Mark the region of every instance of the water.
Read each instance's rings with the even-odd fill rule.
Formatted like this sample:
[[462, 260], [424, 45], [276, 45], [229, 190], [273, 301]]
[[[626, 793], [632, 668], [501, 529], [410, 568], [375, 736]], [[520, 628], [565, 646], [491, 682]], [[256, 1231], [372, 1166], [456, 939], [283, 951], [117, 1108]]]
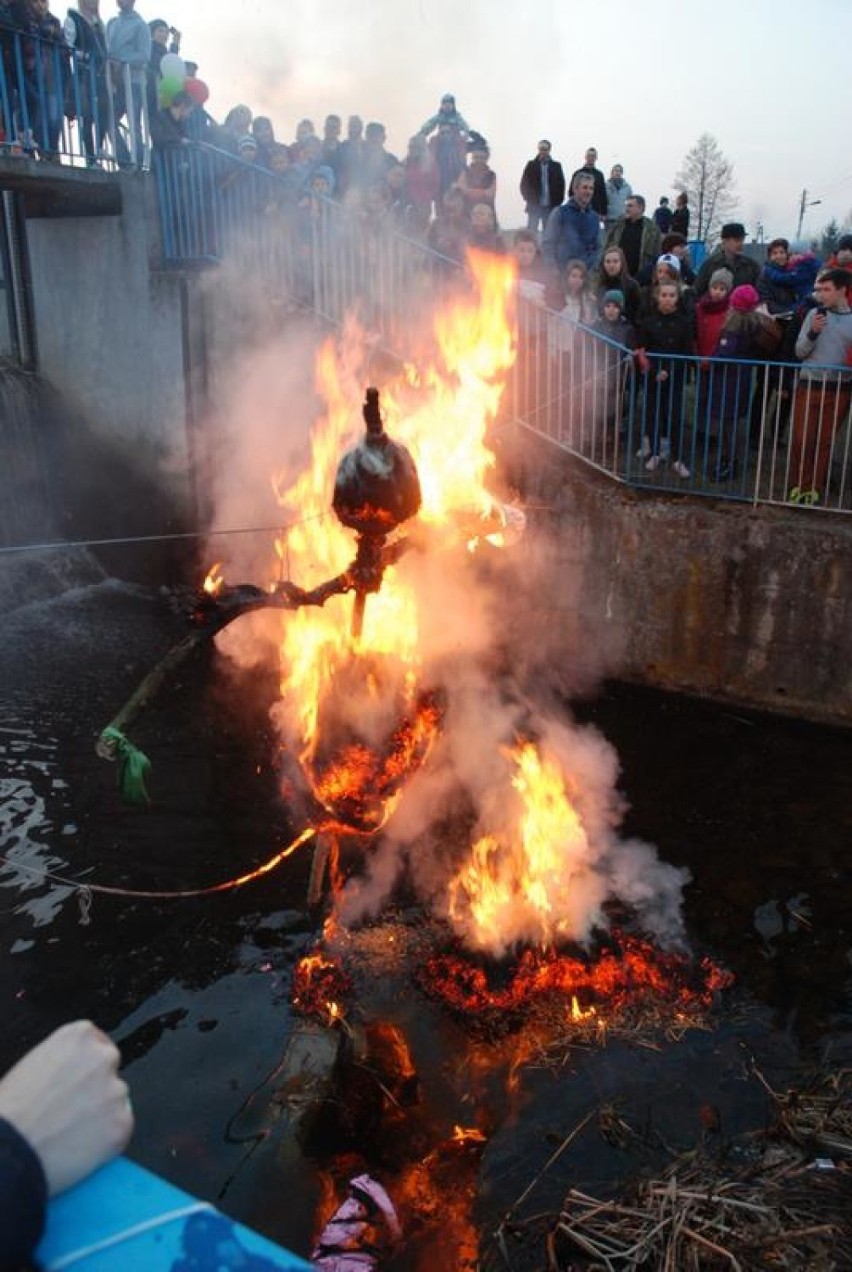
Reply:
[[[34, 870], [131, 889], [194, 888], [236, 876], [279, 850], [294, 830], [276, 797], [275, 746], [267, 714], [276, 689], [273, 676], [237, 674], [206, 653], [184, 668], [132, 733], [154, 762], [151, 809], [123, 808], [110, 769], [94, 753], [94, 739], [129, 692], [182, 632], [155, 590], [101, 579], [90, 562], [71, 590], [19, 606], [4, 622], [0, 670], [0, 851], [11, 861], [0, 869], [0, 985], [5, 1023], [0, 1062], [7, 1063], [56, 1024], [80, 1014], [91, 1015], [121, 1042], [139, 1120], [131, 1156], [303, 1253], [310, 1237], [318, 1179], [288, 1135], [274, 1079], [295, 1024], [288, 1001], [291, 966], [317, 936], [317, 918], [306, 911], [307, 850], [254, 884], [217, 897], [173, 902], [95, 896], [87, 925], [76, 887], [33, 879]], [[716, 1030], [654, 1054], [620, 1046], [574, 1058], [556, 1087], [552, 1073], [530, 1071], [511, 1117], [499, 1067], [488, 1077], [489, 1054], [406, 983], [364, 983], [359, 1011], [397, 1016], [408, 1031], [431, 1114], [469, 1124], [481, 1116], [492, 1137], [485, 1154], [480, 1217], [486, 1228], [523, 1189], [589, 1101], [623, 1097], [630, 1116], [651, 1116], [681, 1145], [697, 1133], [694, 1112], [699, 1095], [721, 1106], [731, 1130], [759, 1115], [763, 1103], [743, 1076], [752, 1054], [779, 1080], [832, 1044], [840, 1056], [850, 1041], [850, 939], [847, 910], [852, 793], [852, 734], [613, 684], [573, 710], [599, 727], [619, 750], [629, 811], [625, 831], [657, 844], [662, 857], [693, 872], [685, 904], [690, 937], [733, 969], [739, 979]], [[600, 1178], [607, 1168], [600, 1147], [585, 1142], [565, 1164]], [[537, 1201], [551, 1202], [565, 1182], [558, 1172]], [[427, 1130], [420, 1124], [400, 1137], [421, 1149]]]

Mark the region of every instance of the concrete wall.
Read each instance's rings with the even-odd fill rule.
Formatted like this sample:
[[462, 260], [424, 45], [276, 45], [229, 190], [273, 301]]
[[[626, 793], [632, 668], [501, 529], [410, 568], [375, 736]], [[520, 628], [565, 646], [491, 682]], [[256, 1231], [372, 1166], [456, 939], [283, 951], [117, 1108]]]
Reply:
[[613, 483], [527, 434], [515, 438], [515, 455], [523, 453], [523, 476], [533, 522], [540, 525], [552, 547], [545, 619], [551, 651], [563, 644], [582, 653], [583, 633], [605, 672], [667, 688], [838, 723], [852, 723], [852, 662], [849, 645], [852, 628], [852, 519], [806, 511], [751, 507], [682, 496], [644, 495]]
[[70, 216], [27, 219], [37, 332], [39, 369], [98, 432], [127, 443], [141, 454], [166, 463], [173, 474], [186, 470], [188, 449], [179, 277], [150, 269], [156, 261], [152, 180], [141, 173], [120, 174], [123, 195], [121, 216]]

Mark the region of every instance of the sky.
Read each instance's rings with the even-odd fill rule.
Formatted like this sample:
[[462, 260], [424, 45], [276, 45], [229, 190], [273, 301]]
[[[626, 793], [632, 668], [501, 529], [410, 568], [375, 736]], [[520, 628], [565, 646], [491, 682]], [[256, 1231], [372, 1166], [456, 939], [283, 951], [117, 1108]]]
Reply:
[[[389, 150], [404, 157], [408, 137], [437, 109], [441, 94], [452, 91], [467, 122], [487, 138], [498, 179], [498, 214], [506, 229], [524, 223], [517, 182], [540, 137], [548, 137], [566, 170], [581, 165], [587, 145], [596, 146], [603, 171], [620, 161], [630, 184], [654, 207], [662, 194], [674, 195], [676, 175], [687, 152], [704, 131], [713, 134], [735, 170], [736, 212], [752, 236], [761, 222], [765, 236], [795, 236], [803, 190], [807, 190], [803, 237], [818, 236], [829, 220], [852, 217], [852, 150], [847, 143], [852, 0], [746, 0], [716, 7], [711, 0], [560, 0], [279, 0], [137, 0], [137, 10], [147, 19], [161, 16], [183, 32], [182, 54], [199, 62], [199, 76], [211, 87], [210, 111], [219, 120], [238, 101], [272, 118], [279, 140], [293, 141], [297, 121], [307, 116], [320, 132], [326, 113], [354, 114], [386, 124]], [[113, 0], [101, 0], [102, 17], [111, 16]]]

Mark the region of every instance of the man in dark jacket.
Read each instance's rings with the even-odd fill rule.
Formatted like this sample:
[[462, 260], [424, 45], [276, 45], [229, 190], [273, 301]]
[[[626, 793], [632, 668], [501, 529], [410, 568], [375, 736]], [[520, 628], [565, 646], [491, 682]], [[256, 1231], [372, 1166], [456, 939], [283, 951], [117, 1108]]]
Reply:
[[650, 281], [654, 265], [660, 253], [661, 240], [659, 230], [653, 220], [644, 215], [646, 203], [643, 196], [635, 194], [626, 200], [625, 215], [612, 225], [607, 236], [607, 244], [621, 247], [627, 263], [629, 274], [641, 283]]
[[598, 152], [594, 147], [589, 147], [586, 152], [584, 165], [576, 170], [572, 175], [569, 190], [569, 195], [574, 194], [574, 183], [579, 176], [588, 176], [592, 178], [594, 185], [591, 206], [604, 221], [607, 217], [608, 201], [606, 186], [606, 180], [602, 171], [596, 167]]
[[93, 165], [108, 130], [108, 89], [106, 77], [107, 56], [105, 28], [98, 11], [98, 0], [78, 0], [78, 9], [69, 9], [64, 25], [65, 41], [74, 52], [74, 71], [66, 97], [66, 114], [71, 118], [78, 115], [81, 139], [89, 166]]
[[520, 182], [520, 191], [525, 201], [528, 230], [537, 232], [544, 227], [552, 209], [561, 205], [565, 197], [565, 178], [561, 164], [552, 159], [550, 140], [540, 140], [537, 147], [537, 157], [526, 163]]
[[721, 230], [721, 244], [703, 262], [698, 272], [695, 285], [695, 296], [700, 298], [708, 289], [711, 276], [717, 269], [724, 268], [729, 270], [733, 277], [733, 288], [747, 284], [756, 287], [761, 270], [759, 264], [742, 252], [745, 239], [745, 227], [740, 223], [726, 223]]
[[552, 211], [548, 219], [542, 243], [542, 250], [546, 262], [556, 266], [560, 273], [570, 260], [581, 260], [589, 269], [596, 263], [600, 242], [600, 218], [591, 206], [594, 186], [592, 177], [581, 174], [573, 184], [573, 192], [566, 203]]

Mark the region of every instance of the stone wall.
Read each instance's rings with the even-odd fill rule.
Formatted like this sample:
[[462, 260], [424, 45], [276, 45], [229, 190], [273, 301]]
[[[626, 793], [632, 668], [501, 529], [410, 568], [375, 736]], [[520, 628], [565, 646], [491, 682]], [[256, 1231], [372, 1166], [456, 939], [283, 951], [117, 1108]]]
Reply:
[[548, 588], [544, 604], [550, 650], [565, 646], [597, 664], [601, 673], [751, 706], [840, 723], [852, 723], [852, 667], [848, 649], [852, 624], [852, 520], [807, 509], [795, 510], [638, 492], [604, 478], [528, 433], [514, 435], [509, 461], [531, 506], [532, 521], [549, 545]]

